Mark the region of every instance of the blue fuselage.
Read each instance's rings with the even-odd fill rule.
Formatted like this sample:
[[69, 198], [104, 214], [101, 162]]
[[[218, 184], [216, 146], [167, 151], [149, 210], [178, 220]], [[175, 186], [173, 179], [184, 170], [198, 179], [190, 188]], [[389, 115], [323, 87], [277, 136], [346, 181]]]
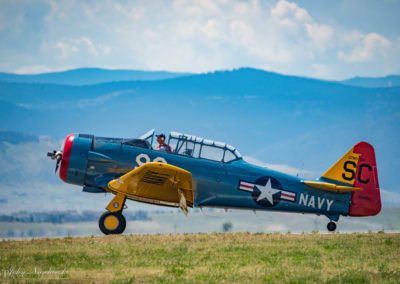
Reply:
[[351, 193], [340, 194], [318, 190], [310, 187], [302, 183], [302, 179], [266, 168], [253, 165], [240, 158], [226, 163], [204, 159], [187, 157], [177, 154], [154, 150], [137, 140], [128, 140], [109, 138], [100, 138], [89, 135], [76, 134], [72, 147], [67, 173], [66, 182], [83, 186], [85, 191], [94, 192], [106, 187], [109, 181], [115, 179], [146, 162], [159, 162], [163, 161], [191, 172], [192, 176], [196, 207], [213, 207], [258, 210], [272, 210], [311, 213], [327, 215], [333, 217], [341, 215], [348, 215], [350, 203]]

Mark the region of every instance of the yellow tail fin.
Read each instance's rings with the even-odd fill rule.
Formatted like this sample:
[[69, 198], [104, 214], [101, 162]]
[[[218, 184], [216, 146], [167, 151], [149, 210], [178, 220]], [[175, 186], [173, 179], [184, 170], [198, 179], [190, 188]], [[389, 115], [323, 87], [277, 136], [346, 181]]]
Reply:
[[[381, 209], [380, 189], [379, 186], [375, 153], [373, 146], [366, 142], [359, 142], [353, 147], [320, 178], [323, 181], [336, 184], [340, 186], [334, 186], [334, 189], [351, 186], [352, 188], [351, 201], [349, 209], [349, 216], [372, 216], [378, 214]], [[311, 183], [310, 186], [321, 187], [321, 184]], [[323, 187], [333, 187], [328, 185], [327, 185]]]
[[359, 154], [354, 153], [354, 148], [351, 148], [348, 152], [329, 169], [322, 175], [322, 179], [323, 178], [335, 181], [340, 181], [338, 182], [354, 185], [355, 180], [357, 167], [359, 159]]

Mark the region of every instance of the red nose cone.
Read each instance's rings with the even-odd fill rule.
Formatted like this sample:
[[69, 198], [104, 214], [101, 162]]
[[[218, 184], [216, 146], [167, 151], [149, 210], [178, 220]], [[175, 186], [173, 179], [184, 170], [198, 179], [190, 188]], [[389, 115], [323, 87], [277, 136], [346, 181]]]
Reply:
[[66, 182], [68, 168], [71, 152], [72, 146], [74, 139], [74, 134], [70, 134], [66, 139], [65, 142], [62, 157], [60, 170], [59, 175], [61, 179], [65, 182]]

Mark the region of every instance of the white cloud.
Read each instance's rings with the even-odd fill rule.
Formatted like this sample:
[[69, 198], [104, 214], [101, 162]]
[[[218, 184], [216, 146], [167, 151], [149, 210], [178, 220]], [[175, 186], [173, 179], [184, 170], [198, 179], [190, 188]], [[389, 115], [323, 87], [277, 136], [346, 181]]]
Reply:
[[360, 62], [372, 60], [385, 55], [387, 51], [391, 44], [391, 42], [383, 36], [376, 33], [370, 33], [365, 35], [358, 33], [354, 33], [346, 38], [351, 44], [351, 50], [348, 54], [342, 51], [339, 51], [338, 55], [340, 59], [350, 62]]
[[33, 74], [44, 73], [52, 71], [55, 71], [44, 65], [32, 65], [30, 66], [23, 66], [15, 70], [15, 73], [20, 74]]
[[332, 69], [331, 71], [328, 65], [323, 64], [315, 63], [311, 65], [313, 71], [311, 71], [311, 76], [315, 78], [322, 78], [320, 79], [326, 78], [330, 78], [334, 77]]
[[[57, 41], [54, 46], [59, 49], [61, 58], [66, 59], [70, 58], [76, 55], [80, 54], [84, 54], [86, 53], [93, 57], [97, 57], [110, 54], [111, 48], [103, 44], [96, 44], [89, 38], [85, 36], [82, 36], [78, 38], [72, 38], [66, 39], [62, 41]], [[53, 48], [53, 44], [51, 42], [47, 42], [42, 45], [42, 49], [45, 51], [49, 51]]]
[[275, 7], [271, 9], [271, 13], [272, 15], [282, 19], [291, 19], [303, 22], [304, 21], [311, 21], [311, 17], [310, 16], [306, 10], [301, 8], [295, 3], [290, 2], [283, 0], [279, 1], [278, 1]]
[[325, 51], [325, 49], [329, 46], [333, 46], [333, 42], [332, 41], [334, 34], [334, 30], [332, 27], [325, 25], [320, 25], [315, 23], [311, 24], [305, 24], [308, 36], [312, 39], [313, 44], [318, 51]]
[[[400, 57], [400, 48], [395, 49], [389, 38], [377, 33], [363, 33], [352, 30], [346, 30], [314, 19], [309, 12], [298, 4], [284, 0], [278, 1], [241, 0], [165, 1], [160, 0], [119, 2], [103, 0], [90, 3], [76, 0], [66, 1], [43, 0], [42, 4], [48, 8], [41, 10], [41, 29], [34, 33], [26, 33], [24, 25], [30, 24], [20, 15], [26, 5], [12, 9], [21, 9], [16, 15], [23, 20], [13, 20], [15, 28], [7, 28], [10, 32], [0, 34], [7, 38], [21, 38], [21, 45], [26, 42], [36, 43], [36, 48], [30, 48], [21, 52], [11, 45], [0, 48], [0, 54], [10, 53], [12, 56], [2, 56], [2, 66], [15, 66], [12, 71], [21, 69], [21, 66], [44, 66], [49, 69], [64, 69], [67, 63], [68, 67], [109, 66], [116, 68], [201, 72], [246, 66], [270, 69], [277, 72], [309, 76], [315, 76], [316, 70], [312, 66], [323, 66], [331, 77], [344, 76], [348, 66], [354, 67], [354, 63], [363, 62], [374, 59], [376, 68], [370, 68], [373, 72], [392, 73], [400, 72], [400, 68], [392, 57]], [[358, 70], [366, 70], [365, 66], [360, 66]], [[0, 22], [6, 22], [0, 15]]]
[[84, 36], [83, 36], [78, 39], [74, 40], [75, 43], [79, 45], [80, 44], [85, 45], [89, 52], [93, 55], [97, 57], [101, 55], [101, 54], [106, 55], [108, 55], [109, 54], [111, 49], [107, 46], [102, 44], [95, 45], [88, 37]]
[[66, 58], [70, 57], [73, 53], [78, 53], [79, 49], [78, 47], [65, 42], [59, 41], [57, 41], [55, 46], [61, 51], [61, 56], [62, 58]]

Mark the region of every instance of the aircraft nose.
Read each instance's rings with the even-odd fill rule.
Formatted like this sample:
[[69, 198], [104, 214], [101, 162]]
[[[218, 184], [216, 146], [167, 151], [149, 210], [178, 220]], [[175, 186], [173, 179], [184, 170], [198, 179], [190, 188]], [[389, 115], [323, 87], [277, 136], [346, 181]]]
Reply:
[[66, 182], [67, 175], [69, 162], [70, 161], [71, 151], [74, 140], [74, 134], [69, 134], [71, 135], [68, 135], [65, 141], [64, 146], [61, 163], [59, 175], [61, 179], [65, 182]]

